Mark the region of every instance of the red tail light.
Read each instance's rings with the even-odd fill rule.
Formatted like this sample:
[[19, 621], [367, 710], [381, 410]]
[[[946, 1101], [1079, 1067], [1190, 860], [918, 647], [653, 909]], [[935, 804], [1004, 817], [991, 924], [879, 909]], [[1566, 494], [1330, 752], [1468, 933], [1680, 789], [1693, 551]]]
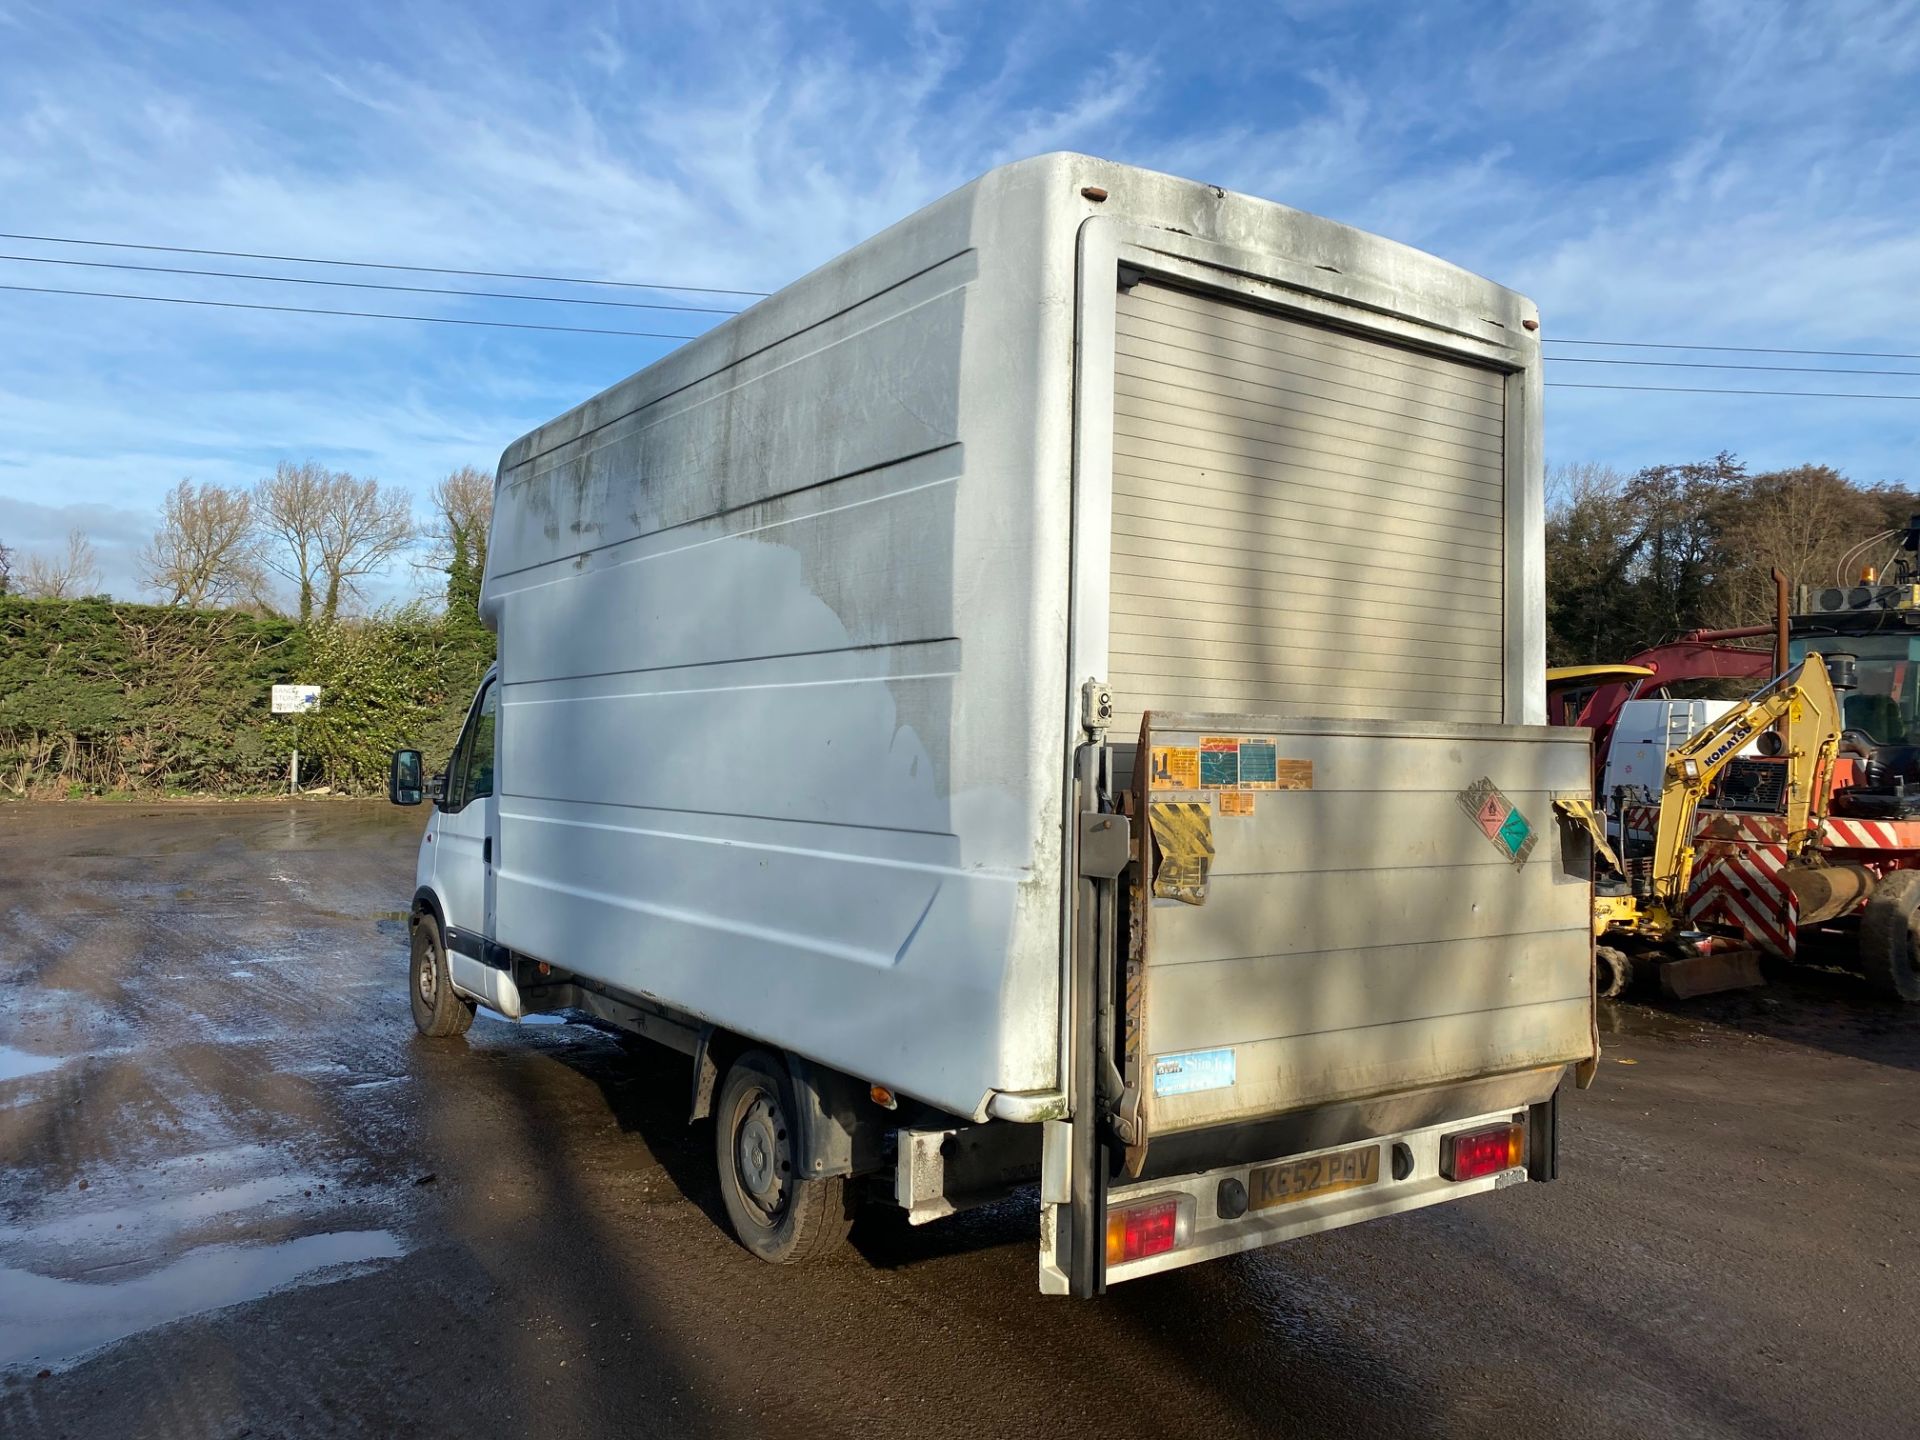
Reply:
[[1526, 1131], [1522, 1124], [1507, 1124], [1487, 1129], [1444, 1137], [1441, 1149], [1441, 1168], [1443, 1176], [1450, 1181], [1465, 1181], [1501, 1172], [1526, 1163]]
[[1117, 1264], [1170, 1252], [1185, 1243], [1190, 1232], [1189, 1203], [1186, 1197], [1174, 1196], [1110, 1211], [1107, 1218], [1107, 1263]]

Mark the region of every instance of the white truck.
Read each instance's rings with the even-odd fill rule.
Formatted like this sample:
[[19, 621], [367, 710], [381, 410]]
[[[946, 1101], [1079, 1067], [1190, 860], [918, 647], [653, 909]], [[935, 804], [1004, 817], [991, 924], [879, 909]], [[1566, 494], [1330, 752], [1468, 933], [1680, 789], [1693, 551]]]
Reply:
[[769, 1261], [806, 1260], [844, 1240], [855, 1201], [897, 1204], [915, 1223], [1036, 1186], [1041, 1290], [1086, 1295], [1149, 1273], [1555, 1174], [1558, 1090], [1595, 1061], [1588, 835], [1556, 819], [1555, 798], [1588, 796], [1588, 734], [1544, 723], [1540, 355], [1529, 301], [1423, 253], [1277, 204], [1074, 154], [999, 167], [511, 445], [501, 459], [481, 609], [500, 646], [445, 775], [426, 783], [418, 751], [395, 756], [392, 798], [432, 802], [412, 907], [412, 1010], [427, 1035], [464, 1031], [478, 1002], [507, 1017], [565, 1009], [677, 1046], [692, 1058], [691, 1114], [713, 1119], [720, 1184], [739, 1240]]

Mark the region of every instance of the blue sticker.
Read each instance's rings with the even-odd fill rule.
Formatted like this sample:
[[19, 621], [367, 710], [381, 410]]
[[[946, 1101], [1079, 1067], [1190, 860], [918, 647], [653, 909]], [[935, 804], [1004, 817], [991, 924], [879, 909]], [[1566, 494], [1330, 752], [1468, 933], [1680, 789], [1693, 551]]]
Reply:
[[1230, 1087], [1236, 1082], [1235, 1051], [1229, 1048], [1161, 1055], [1153, 1060], [1153, 1089], [1156, 1096], [1178, 1095]]
[[1240, 785], [1252, 788], [1275, 788], [1277, 781], [1277, 747], [1273, 741], [1241, 740], [1238, 753]]
[[1237, 788], [1240, 783], [1239, 762], [1239, 747], [1237, 741], [1222, 741], [1207, 739], [1202, 742], [1200, 758], [1200, 782], [1203, 788]]

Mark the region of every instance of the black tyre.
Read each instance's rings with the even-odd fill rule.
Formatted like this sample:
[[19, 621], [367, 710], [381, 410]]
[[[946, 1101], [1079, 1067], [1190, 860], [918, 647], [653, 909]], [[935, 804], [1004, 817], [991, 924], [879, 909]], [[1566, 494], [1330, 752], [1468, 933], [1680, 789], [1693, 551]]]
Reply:
[[1634, 965], [1630, 956], [1617, 948], [1603, 946], [1595, 948], [1595, 991], [1599, 998], [1614, 999], [1623, 997], [1632, 985], [1634, 978]]
[[1859, 924], [1858, 949], [1860, 971], [1872, 987], [1882, 994], [1911, 1003], [1920, 1003], [1920, 870], [1898, 870], [1879, 881], [1867, 899]]
[[778, 1264], [809, 1264], [844, 1246], [851, 1226], [851, 1198], [843, 1178], [802, 1178], [798, 1172], [799, 1143], [792, 1081], [787, 1066], [777, 1057], [759, 1049], [742, 1054], [729, 1069], [715, 1108], [715, 1147], [721, 1192], [731, 1225], [741, 1244], [761, 1259]]
[[417, 917], [412, 927], [409, 984], [413, 1019], [420, 1034], [434, 1038], [442, 1038], [463, 1034], [471, 1025], [476, 1008], [474, 1003], [457, 994], [452, 986], [445, 946], [438, 923], [432, 914], [424, 913]]

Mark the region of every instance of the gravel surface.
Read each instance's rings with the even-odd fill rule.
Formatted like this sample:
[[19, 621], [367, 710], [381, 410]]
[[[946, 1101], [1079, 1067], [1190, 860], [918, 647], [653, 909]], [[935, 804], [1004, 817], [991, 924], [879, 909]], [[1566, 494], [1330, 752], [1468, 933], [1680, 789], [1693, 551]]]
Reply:
[[1234, 1435], [1904, 1436], [1920, 1433], [1920, 1379], [1912, 1355], [1920, 1258], [1920, 1016], [1869, 1000], [1850, 979], [1803, 973], [1759, 992], [1681, 1007], [1609, 1006], [1600, 1083], [1563, 1107], [1562, 1178], [1135, 1283], [1093, 1303], [1036, 1294], [1034, 1207], [1016, 1201], [914, 1231], [884, 1215], [861, 1222], [855, 1252], [810, 1271], [756, 1263], [724, 1233], [707, 1128], [686, 1126], [687, 1063], [579, 1025], [478, 1021], [464, 1041], [420, 1040], [407, 1013], [405, 919], [420, 812], [319, 801], [276, 805], [0, 807], [0, 1436], [35, 1436]]

